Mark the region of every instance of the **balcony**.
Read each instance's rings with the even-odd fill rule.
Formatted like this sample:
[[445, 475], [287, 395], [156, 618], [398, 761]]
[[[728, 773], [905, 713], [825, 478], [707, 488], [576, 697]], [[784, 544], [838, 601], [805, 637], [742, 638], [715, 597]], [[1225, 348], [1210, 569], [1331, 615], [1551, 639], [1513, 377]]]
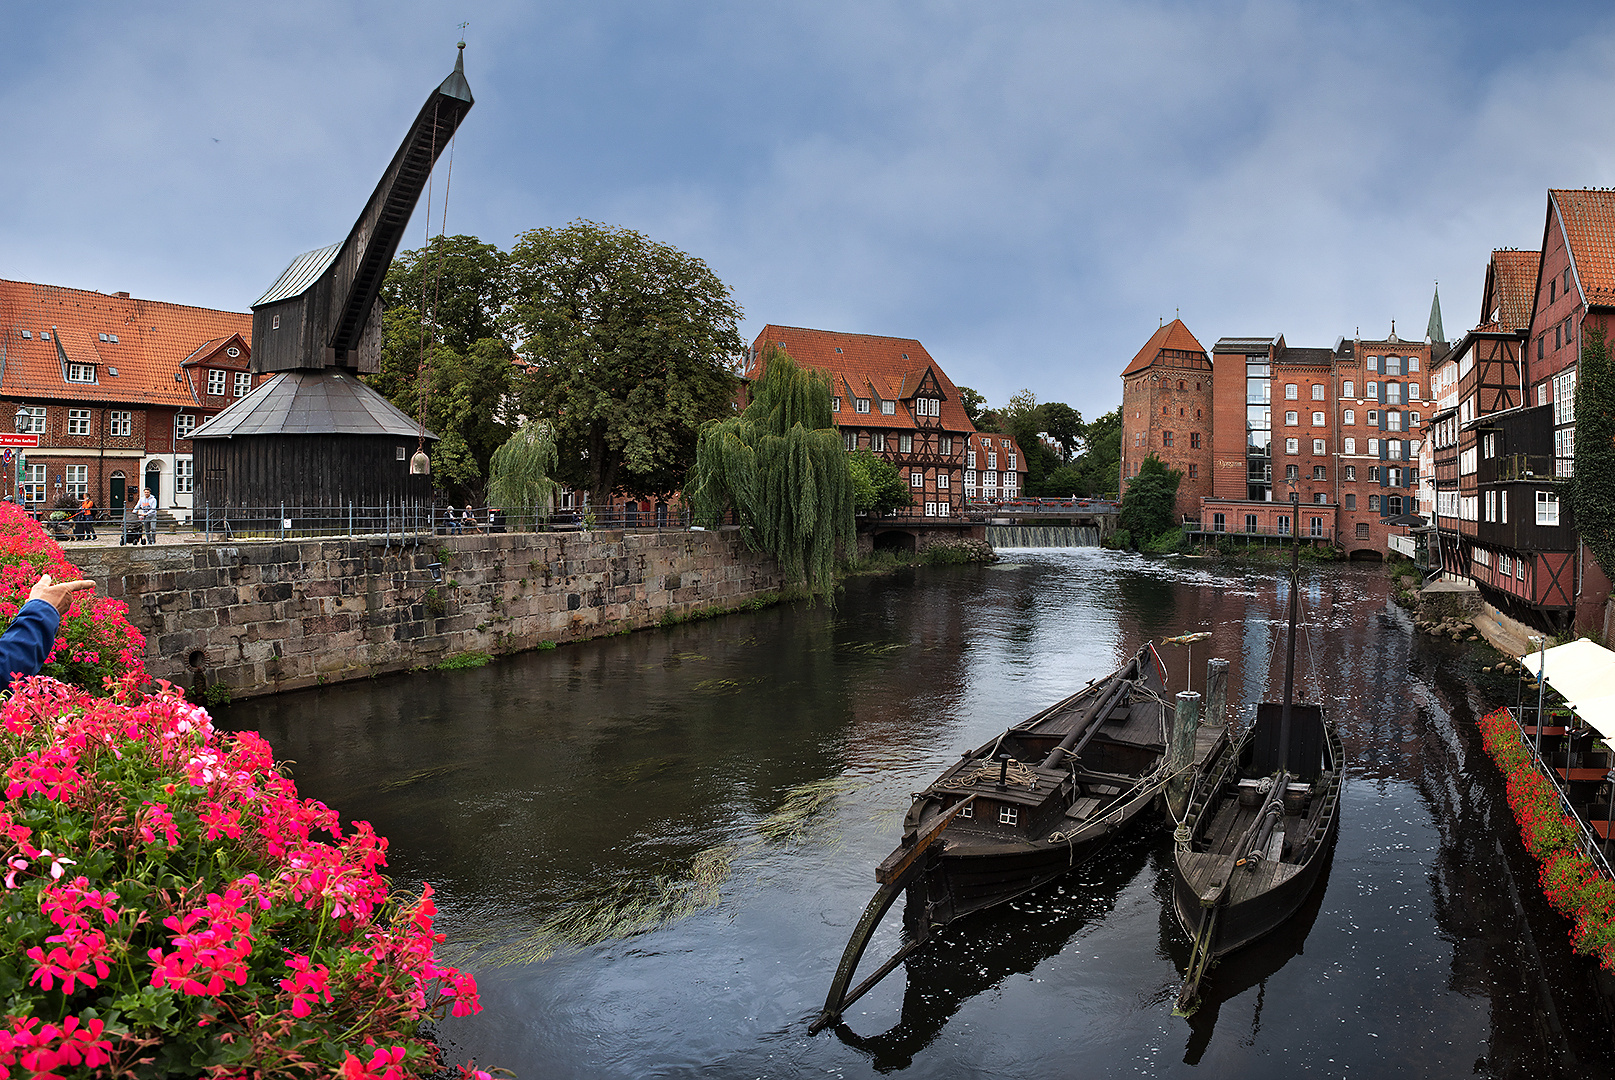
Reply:
[[1544, 481], [1556, 479], [1553, 457], [1546, 455], [1513, 454], [1501, 456], [1497, 460], [1496, 481], [1518, 481], [1525, 480]]

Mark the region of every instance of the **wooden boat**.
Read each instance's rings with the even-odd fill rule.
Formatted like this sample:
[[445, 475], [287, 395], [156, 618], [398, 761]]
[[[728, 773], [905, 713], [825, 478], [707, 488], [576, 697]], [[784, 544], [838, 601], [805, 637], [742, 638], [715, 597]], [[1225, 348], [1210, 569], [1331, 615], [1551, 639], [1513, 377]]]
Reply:
[[1187, 1015], [1198, 1005], [1200, 983], [1212, 961], [1266, 935], [1292, 917], [1316, 885], [1338, 833], [1343, 750], [1338, 731], [1321, 706], [1294, 701], [1294, 667], [1298, 582], [1298, 551], [1292, 559], [1286, 669], [1282, 702], [1259, 704], [1255, 721], [1237, 742], [1226, 744], [1200, 766], [1175, 840], [1173, 897], [1176, 916], [1193, 941], [1189, 963], [1175, 1011]]
[[[1153, 805], [1169, 776], [1167, 752], [1169, 709], [1163, 697], [1165, 668], [1152, 645], [1146, 645], [1116, 672], [1035, 715], [965, 755], [916, 796], [906, 816], [901, 844], [875, 871], [880, 887], [850, 939], [824, 1010], [812, 1026], [815, 1031], [829, 1023], [932, 934], [962, 916], [1022, 895], [1064, 874], [1088, 858]], [[907, 890], [906, 945], [849, 994], [846, 988], [878, 921], [898, 895]]]

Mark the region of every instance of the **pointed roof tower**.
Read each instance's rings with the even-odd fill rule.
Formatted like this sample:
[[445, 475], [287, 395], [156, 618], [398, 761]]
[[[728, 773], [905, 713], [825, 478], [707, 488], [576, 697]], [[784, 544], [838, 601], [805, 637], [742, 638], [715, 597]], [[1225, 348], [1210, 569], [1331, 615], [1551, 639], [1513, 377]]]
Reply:
[[1180, 319], [1176, 318], [1170, 323], [1164, 324], [1155, 332], [1122, 373], [1124, 377], [1144, 370], [1163, 360], [1171, 367], [1200, 367], [1210, 370], [1211, 362], [1203, 347]]
[[1439, 300], [1439, 287], [1437, 283], [1434, 294], [1427, 329], [1427, 340], [1432, 343], [1442, 344], [1446, 341], [1443, 328]]

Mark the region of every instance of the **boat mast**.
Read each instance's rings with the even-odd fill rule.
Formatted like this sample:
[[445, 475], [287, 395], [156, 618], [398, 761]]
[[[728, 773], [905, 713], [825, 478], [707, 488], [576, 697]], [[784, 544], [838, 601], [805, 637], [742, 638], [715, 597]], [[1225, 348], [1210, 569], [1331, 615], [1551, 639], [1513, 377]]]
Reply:
[[1292, 490], [1290, 498], [1292, 509], [1291, 523], [1292, 529], [1292, 562], [1290, 570], [1290, 583], [1285, 676], [1282, 701], [1278, 754], [1280, 772], [1287, 770], [1292, 710], [1298, 605], [1299, 563], [1299, 537], [1298, 526], [1299, 496], [1297, 491]]

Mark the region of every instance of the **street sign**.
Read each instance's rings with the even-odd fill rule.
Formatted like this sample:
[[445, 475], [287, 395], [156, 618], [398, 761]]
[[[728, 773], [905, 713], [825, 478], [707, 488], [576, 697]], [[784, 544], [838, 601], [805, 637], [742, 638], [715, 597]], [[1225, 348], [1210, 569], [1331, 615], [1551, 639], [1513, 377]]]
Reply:
[[39, 434], [10, 433], [0, 432], [0, 447], [26, 447], [33, 448], [39, 445]]

